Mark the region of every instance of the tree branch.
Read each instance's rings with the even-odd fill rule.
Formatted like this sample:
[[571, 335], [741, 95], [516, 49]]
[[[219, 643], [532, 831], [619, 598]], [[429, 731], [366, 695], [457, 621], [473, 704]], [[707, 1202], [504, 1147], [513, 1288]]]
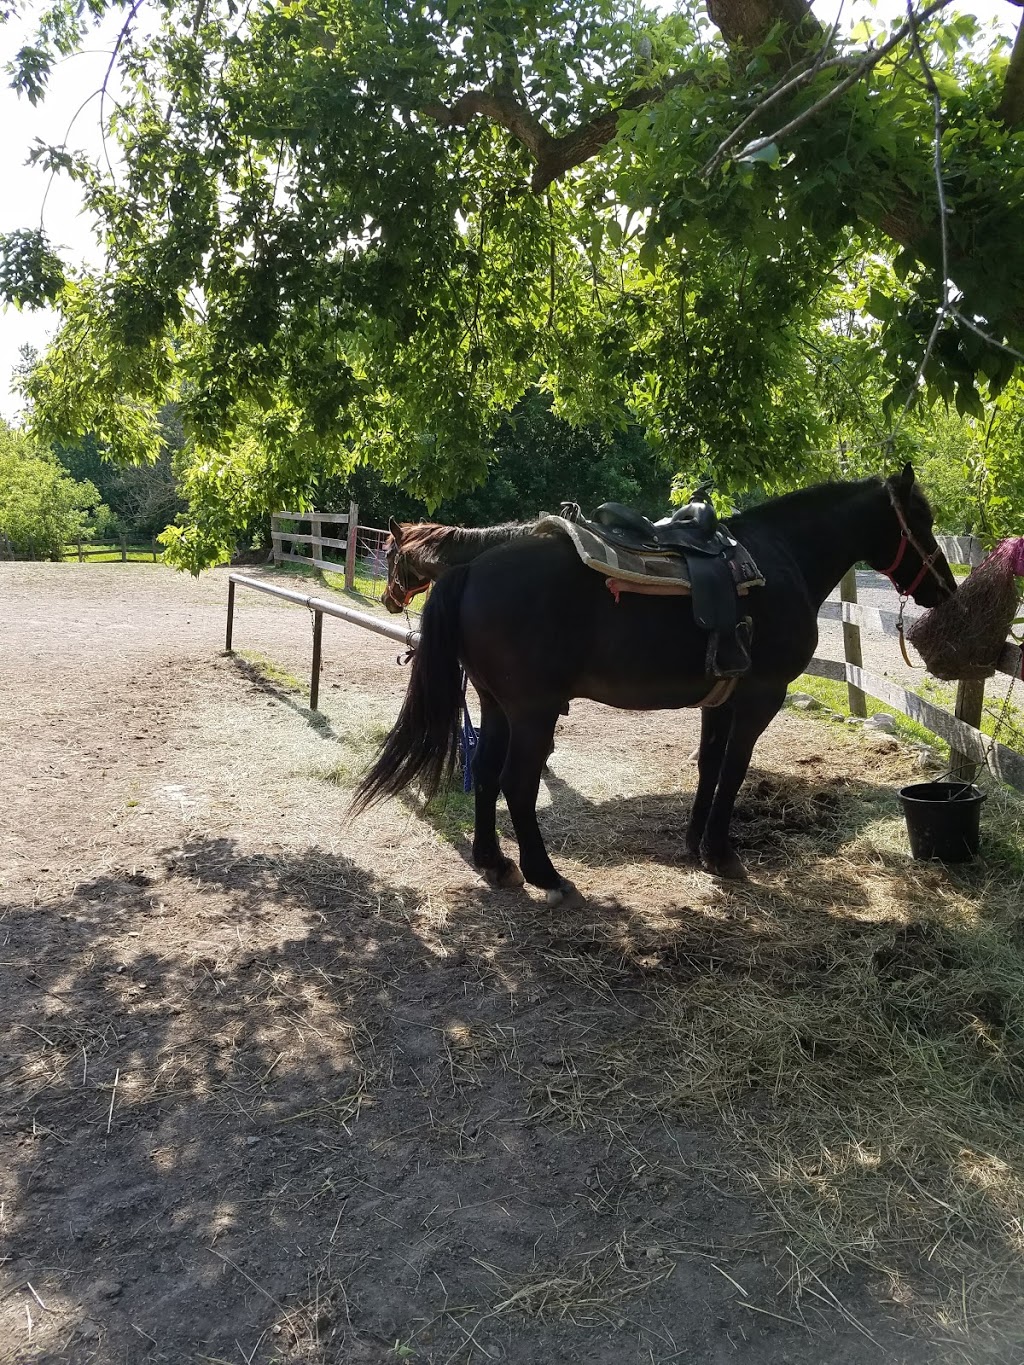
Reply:
[[868, 54], [852, 72], [812, 105], [771, 133], [754, 140], [743, 149], [742, 155], [749, 156], [797, 130], [813, 119], [820, 111], [848, 90], [872, 69], [901, 42], [914, 31], [915, 27], [946, 7], [952, 0], [934, 0], [931, 4], [902, 26], [885, 44]]
[[781, 22], [789, 35], [797, 37], [803, 44], [822, 39], [824, 32], [806, 0], [708, 0], [707, 6], [709, 17], [719, 29], [729, 46], [747, 51], [761, 44], [775, 25]]
[[551, 135], [526, 105], [506, 90], [465, 92], [450, 105], [436, 104], [427, 106], [421, 111], [442, 127], [467, 126], [472, 118], [482, 116], [505, 128], [533, 157], [535, 166], [531, 179], [531, 191], [540, 195], [571, 169], [588, 161], [614, 138], [621, 112], [660, 102], [672, 88], [699, 80], [693, 73], [679, 73], [652, 87], [632, 90], [616, 105], [606, 107], [585, 124], [560, 137]]
[[1011, 54], [1000, 103], [996, 111], [996, 117], [1011, 128], [1024, 124], [1024, 18], [1022, 18]]

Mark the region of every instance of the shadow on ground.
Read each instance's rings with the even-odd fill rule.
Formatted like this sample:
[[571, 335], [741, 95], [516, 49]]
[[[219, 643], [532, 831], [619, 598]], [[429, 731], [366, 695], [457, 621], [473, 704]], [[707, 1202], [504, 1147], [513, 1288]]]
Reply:
[[[1020, 1284], [1005, 1275], [1012, 1237], [1015, 1151], [972, 1184], [962, 1152], [993, 1161], [992, 1123], [1023, 1120], [1020, 1010], [1004, 975], [977, 986], [1005, 942], [970, 924], [910, 932], [901, 911], [844, 921], [834, 906], [865, 908], [856, 872], [832, 877], [827, 905], [811, 890], [725, 890], [700, 906], [668, 905], [652, 919], [614, 900], [550, 912], [518, 893], [462, 892], [440, 913], [422, 892], [378, 879], [341, 856], [245, 856], [230, 840], [202, 839], [164, 853], [156, 866], [84, 884], [63, 904], [8, 908], [8, 1051], [3, 1089], [6, 1315], [17, 1358], [59, 1361], [518, 1361], [813, 1361], [938, 1360], [957, 1337], [942, 1305], [962, 1288], [952, 1268], [1004, 1267], [1004, 1285], [992, 1301], [1002, 1343]], [[182, 903], [209, 929], [201, 941], [160, 955], [140, 949], [140, 930]], [[941, 1065], [972, 1093], [953, 1147], [929, 1141], [928, 1127], [950, 1122], [923, 1066]], [[669, 808], [650, 801], [605, 803], [587, 814], [622, 831], [618, 856], [636, 856], [633, 827], [652, 828]], [[927, 1256], [936, 1218], [961, 1259]], [[906, 1244], [872, 1255], [869, 1243], [902, 1236]], [[971, 1034], [983, 1025], [998, 1047]]]

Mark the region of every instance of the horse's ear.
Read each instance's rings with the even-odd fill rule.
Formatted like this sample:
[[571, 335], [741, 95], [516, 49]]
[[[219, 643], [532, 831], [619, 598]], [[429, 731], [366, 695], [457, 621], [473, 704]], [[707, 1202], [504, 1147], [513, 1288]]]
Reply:
[[908, 461], [899, 473], [888, 480], [889, 484], [900, 503], [906, 503], [909, 499], [915, 483], [915, 474], [912, 463]]
[[402, 526], [393, 517], [389, 519], [389, 531], [396, 545], [400, 544], [402, 533]]

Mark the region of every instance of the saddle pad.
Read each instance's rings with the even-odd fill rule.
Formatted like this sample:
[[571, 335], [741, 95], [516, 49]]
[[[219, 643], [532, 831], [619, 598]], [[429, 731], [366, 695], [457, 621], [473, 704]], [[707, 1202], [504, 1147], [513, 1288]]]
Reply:
[[[534, 535], [565, 535], [571, 540], [584, 564], [598, 572], [617, 580], [651, 586], [662, 586], [666, 591], [690, 592], [690, 578], [685, 560], [680, 552], [671, 550], [638, 552], [610, 545], [587, 529], [562, 517], [551, 515], [541, 519], [534, 528]], [[742, 546], [737, 544], [736, 555], [730, 563], [738, 594], [745, 595], [750, 587], [763, 586], [764, 580], [750, 555]]]

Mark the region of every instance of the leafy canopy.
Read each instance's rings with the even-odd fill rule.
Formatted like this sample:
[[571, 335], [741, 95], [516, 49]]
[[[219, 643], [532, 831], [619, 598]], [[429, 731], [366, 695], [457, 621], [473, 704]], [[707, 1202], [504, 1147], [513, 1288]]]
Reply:
[[[160, 406], [175, 399], [189, 434], [188, 474], [204, 498], [218, 496], [209, 471], [239, 468], [252, 516], [362, 462], [432, 503], [486, 475], [496, 423], [535, 387], [550, 394], [563, 416], [623, 428], [635, 421], [683, 467], [711, 466], [726, 486], [799, 479], [830, 432], [827, 355], [854, 375], [865, 345], [885, 358], [886, 423], [911, 395], [934, 327], [923, 383], [964, 413], [977, 413], [1007, 385], [1024, 338], [1024, 139], [1019, 128], [1023, 57], [942, 6], [832, 100], [833, 92], [889, 35], [862, 25], [847, 44], [820, 28], [802, 0], [714, 0], [712, 15], [605, 0], [412, 4], [405, 0], [297, 0], [240, 7], [232, 0], [167, 0], [126, 10], [115, 60], [121, 78], [108, 127], [124, 158], [113, 174], [59, 148], [36, 148], [42, 162], [79, 179], [104, 235], [106, 268], [76, 277], [37, 233], [12, 234], [0, 250], [0, 290], [27, 306], [54, 297], [65, 316], [59, 337], [25, 383], [38, 433], [67, 441], [92, 432], [114, 459], [154, 458], [160, 447]], [[57, 0], [13, 65], [13, 80], [30, 100], [44, 97], [56, 57], [75, 48], [106, 0]], [[221, 552], [193, 517], [175, 547], [193, 568]], [[941, 215], [935, 178], [935, 94], [941, 107], [939, 162], [950, 214]], [[835, 319], [852, 309], [863, 322], [846, 337]]]

